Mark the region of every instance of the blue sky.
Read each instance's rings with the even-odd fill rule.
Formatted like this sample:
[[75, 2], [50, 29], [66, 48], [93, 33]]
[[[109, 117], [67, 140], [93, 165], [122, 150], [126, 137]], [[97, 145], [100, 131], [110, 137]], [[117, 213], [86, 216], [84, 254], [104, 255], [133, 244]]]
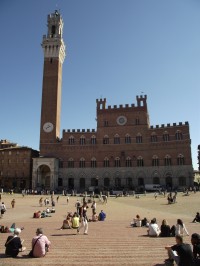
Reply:
[[41, 46], [42, 36], [47, 33], [47, 15], [56, 9], [60, 9], [64, 22], [64, 41], [66, 45], [67, 55], [63, 67], [62, 102], [61, 129], [79, 129], [96, 128], [96, 98], [107, 98], [107, 105], [136, 103], [136, 96], [144, 92], [148, 96], [147, 100], [151, 126], [189, 121], [192, 146], [193, 165], [197, 170], [197, 147], [200, 142], [200, 109], [199, 105], [200, 91], [200, 0], [194, 0], [56, 0], [43, 0], [39, 1], [31, 0], [0, 0], [0, 6], [1, 14], [0, 19], [1, 29], [0, 50], [1, 54], [0, 75], [0, 108], [1, 116], [0, 139], [5, 139], [39, 150], [39, 141], [43, 64], [43, 52]]

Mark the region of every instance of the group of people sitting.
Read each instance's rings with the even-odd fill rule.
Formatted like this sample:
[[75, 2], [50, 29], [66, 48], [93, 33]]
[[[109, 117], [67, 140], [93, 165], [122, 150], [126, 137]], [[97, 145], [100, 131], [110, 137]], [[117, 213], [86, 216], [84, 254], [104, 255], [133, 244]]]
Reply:
[[[79, 216], [77, 212], [74, 212], [74, 215], [72, 212], [68, 212], [67, 216], [66, 217], [63, 221], [63, 223], [60, 229], [60, 230], [65, 229], [77, 229], [79, 227], [79, 223], [81, 220], [80, 218], [78, 223], [76, 217], [80, 217]], [[102, 209], [98, 216], [95, 211], [92, 214], [92, 218], [90, 219], [86, 218], [88, 222], [92, 222], [103, 221], [105, 220], [106, 216], [105, 212]]]
[[136, 218], [134, 218], [130, 225], [133, 227], [147, 227], [149, 226], [149, 222], [147, 218], [145, 216], [142, 220], [138, 214], [137, 213]]
[[151, 237], [169, 237], [179, 235], [189, 235], [185, 225], [181, 219], [177, 219], [177, 224], [170, 227], [166, 219], [163, 220], [161, 226], [158, 225], [157, 222], [156, 218], [154, 218], [149, 222], [147, 218], [141, 219], [138, 213], [131, 223], [131, 226], [135, 227], [139, 227], [143, 226], [148, 227], [147, 234]]
[[53, 208], [51, 209], [47, 207], [46, 209], [47, 210], [39, 211], [34, 212], [33, 217], [34, 218], [42, 218], [51, 217], [50, 213], [55, 213], [55, 209]]
[[[191, 248], [190, 244], [184, 243], [183, 238], [185, 235], [189, 235], [185, 225], [181, 219], [177, 219], [176, 225], [170, 227], [166, 219], [163, 220], [160, 228], [157, 223], [156, 218], [153, 218], [149, 223], [147, 222], [148, 229], [147, 232], [148, 236], [153, 237], [169, 237], [174, 236], [176, 241], [175, 245], [171, 246], [166, 246], [165, 248], [168, 253], [168, 259], [165, 260], [165, 265], [170, 266], [174, 265], [174, 261], [176, 265], [185, 266], [200, 266], [200, 235], [194, 232], [191, 236], [191, 242], [193, 249]], [[142, 226], [142, 220], [138, 214], [131, 224], [133, 227], [138, 227]], [[198, 212], [192, 222], [200, 222], [200, 216]]]
[[[10, 226], [0, 225], [0, 232], [3, 233], [13, 233], [16, 227], [15, 223], [11, 223], [13, 224], [9, 227]], [[22, 230], [25, 228], [23, 227], [20, 229]]]
[[181, 219], [177, 219], [177, 223], [171, 227], [170, 226], [165, 218], [164, 220], [163, 220], [160, 228], [157, 223], [156, 218], [153, 218], [150, 223], [149, 225], [149, 229], [147, 231], [148, 235], [152, 237], [159, 237], [157, 236], [164, 237], [173, 237], [177, 235], [189, 235], [185, 225]]

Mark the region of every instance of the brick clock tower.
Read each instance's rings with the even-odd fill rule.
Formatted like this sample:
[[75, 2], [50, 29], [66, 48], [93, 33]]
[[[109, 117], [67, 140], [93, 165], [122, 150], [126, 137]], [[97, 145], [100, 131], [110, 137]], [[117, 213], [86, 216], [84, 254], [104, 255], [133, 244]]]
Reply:
[[43, 156], [47, 155], [45, 149], [50, 144], [56, 143], [60, 135], [60, 124], [61, 102], [61, 95], [62, 73], [62, 65], [64, 61], [65, 57], [65, 45], [62, 37], [63, 31], [63, 21], [61, 16], [57, 10], [53, 13], [48, 15], [48, 31], [47, 35], [43, 35], [42, 47], [44, 52], [44, 63], [43, 76], [42, 99], [41, 115], [40, 136], [40, 154]]
[[65, 57], [65, 45], [62, 37], [64, 24], [60, 14], [57, 10], [53, 13], [48, 15], [47, 22], [48, 30], [47, 35], [43, 36], [42, 46], [44, 53], [44, 63], [43, 76], [42, 97], [41, 116], [40, 133], [40, 158], [33, 158], [32, 187], [38, 189], [38, 187], [41, 189], [54, 190], [58, 182], [58, 172], [59, 162], [54, 153], [55, 144], [57, 144], [60, 137], [60, 125], [61, 103], [62, 68]]

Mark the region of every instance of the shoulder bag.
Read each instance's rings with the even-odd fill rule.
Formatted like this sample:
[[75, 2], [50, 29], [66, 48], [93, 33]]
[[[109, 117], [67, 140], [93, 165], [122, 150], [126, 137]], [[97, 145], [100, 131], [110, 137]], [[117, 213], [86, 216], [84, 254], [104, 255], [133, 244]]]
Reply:
[[42, 235], [39, 237], [38, 237], [33, 246], [31, 251], [29, 252], [29, 256], [32, 257], [33, 257], [33, 251], [36, 244], [40, 237], [41, 239], [42, 236]]

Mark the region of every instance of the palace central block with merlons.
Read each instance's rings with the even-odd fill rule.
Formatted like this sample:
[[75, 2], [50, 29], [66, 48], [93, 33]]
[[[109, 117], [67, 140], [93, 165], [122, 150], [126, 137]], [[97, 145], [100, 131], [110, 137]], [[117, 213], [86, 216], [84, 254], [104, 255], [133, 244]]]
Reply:
[[150, 126], [146, 95], [136, 96], [136, 104], [128, 104], [116, 106], [106, 106], [106, 99], [96, 99], [97, 129], [71, 129], [63, 130], [61, 136], [60, 131], [61, 103], [62, 71], [62, 67], [65, 57], [65, 45], [63, 39], [63, 20], [59, 12], [56, 11], [48, 16], [48, 32], [43, 37], [42, 47], [44, 52], [44, 62], [41, 117], [40, 136], [40, 157], [33, 160], [32, 187], [36, 189], [59, 190], [75, 190], [81, 192], [91, 189], [102, 191], [117, 190], [124, 190], [128, 191], [142, 188], [146, 184], [159, 184], [167, 188], [174, 188], [191, 186], [193, 181], [193, 171], [191, 155], [191, 142], [188, 122], [182, 122], [164, 125]]

